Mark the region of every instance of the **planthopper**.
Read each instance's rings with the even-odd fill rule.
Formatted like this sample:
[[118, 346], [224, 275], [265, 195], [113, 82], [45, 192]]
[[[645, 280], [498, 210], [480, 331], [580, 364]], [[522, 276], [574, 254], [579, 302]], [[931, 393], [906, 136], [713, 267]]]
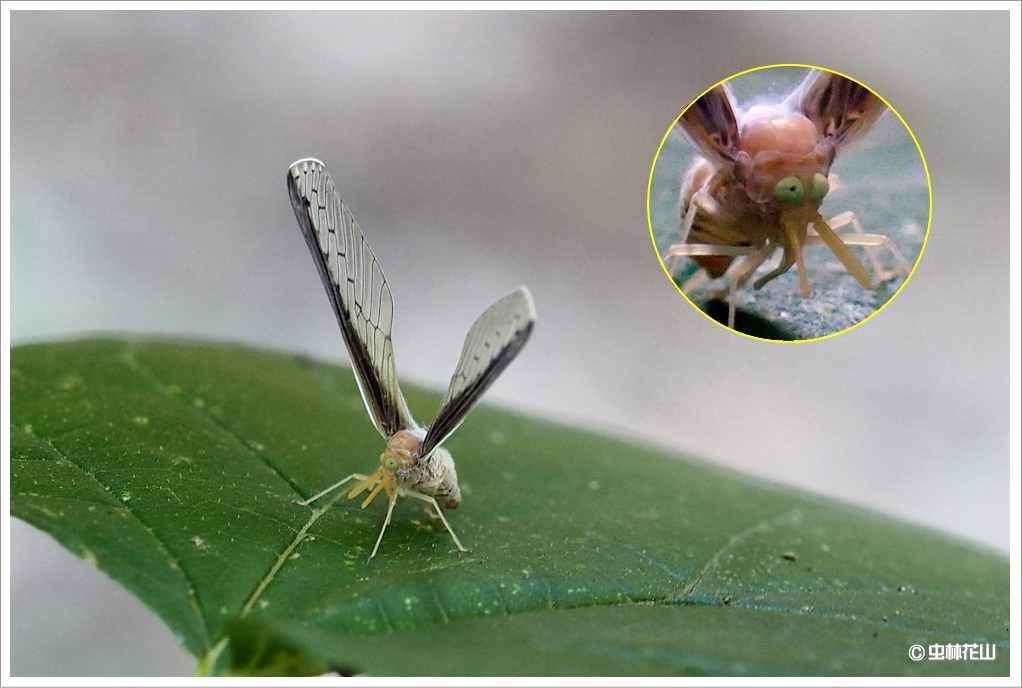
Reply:
[[[727, 277], [728, 327], [735, 328], [735, 294], [755, 277], [758, 269], [775, 253], [781, 254], [777, 266], [754, 279], [753, 288], [758, 290], [793, 267], [798, 271], [799, 292], [804, 300], [813, 294], [805, 259], [805, 247], [824, 244], [864, 290], [874, 288], [874, 278], [881, 281], [908, 274], [911, 268], [893, 242], [885, 235], [866, 232], [856, 214], [848, 210], [828, 219], [821, 215], [820, 206], [827, 194], [840, 183], [830, 171], [837, 155], [865, 135], [888, 109], [882, 98], [855, 81], [827, 70], [813, 69], [793, 92], [775, 102], [760, 102], [746, 109], [739, 108], [727, 82], [711, 88], [685, 110], [675, 124], [700, 153], [683, 178], [680, 202], [681, 237], [661, 255], [665, 265], [672, 272], [682, 258], [691, 258], [706, 274], [697, 274], [692, 280]], [[889, 251], [898, 268], [885, 271], [876, 251]], [[849, 246], [864, 247], [873, 274], [852, 251]]]
[[347, 348], [358, 387], [372, 423], [387, 442], [376, 471], [369, 475], [354, 473], [299, 503], [306, 506], [352, 481], [357, 481], [347, 494], [349, 500], [369, 491], [360, 506], [364, 508], [385, 490], [389, 501], [386, 517], [369, 559], [375, 557], [399, 497], [418, 498], [433, 507], [459, 550], [467, 552], [442, 511], [458, 507], [462, 497], [452, 455], [441, 445], [456, 429], [492, 383], [519, 353], [530, 336], [536, 317], [531, 293], [521, 286], [488, 307], [470, 328], [458, 363], [440, 407], [428, 428], [421, 428], [413, 418], [398, 384], [391, 337], [393, 302], [390, 289], [375, 256], [345, 203], [341, 199], [323, 163], [312, 158], [297, 161], [288, 169], [287, 184], [295, 215], [319, 272]]

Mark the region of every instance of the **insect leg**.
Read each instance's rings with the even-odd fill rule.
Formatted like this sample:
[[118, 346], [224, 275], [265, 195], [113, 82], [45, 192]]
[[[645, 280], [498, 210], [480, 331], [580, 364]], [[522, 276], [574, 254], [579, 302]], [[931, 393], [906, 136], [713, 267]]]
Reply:
[[[754, 283], [753, 287], [758, 290], [777, 277], [787, 272], [796, 261], [795, 255], [790, 255], [786, 251], [782, 256], [781, 261], [775, 269], [760, 278]], [[803, 280], [804, 270], [800, 264], [800, 280]], [[808, 298], [803, 288], [803, 297]]]
[[762, 264], [776, 249], [776, 245], [767, 243], [749, 255], [737, 265], [731, 278], [731, 283], [728, 298], [729, 307], [728, 316], [728, 328], [735, 329], [736, 305], [736, 292], [743, 287]]
[[697, 291], [701, 289], [713, 279], [705, 270], [697, 270], [685, 283], [681, 285], [681, 291], [686, 295], [694, 291]]
[[368, 504], [372, 502], [382, 489], [386, 487], [388, 481], [380, 480], [375, 487], [361, 504], [361, 508], [365, 508]]
[[709, 194], [699, 189], [689, 198], [685, 207], [685, 213], [682, 218], [681, 229], [678, 242], [672, 245], [664, 256], [664, 260], [671, 259], [668, 269], [672, 274], [677, 267], [678, 262], [677, 258], [689, 255], [729, 255], [731, 254], [707, 253], [685, 253], [682, 248], [688, 246], [717, 246], [714, 245], [688, 244], [689, 238], [698, 212], [701, 211], [710, 218], [719, 217], [723, 212], [720, 204]]
[[811, 237], [818, 237], [834, 254], [838, 258], [845, 268], [859, 283], [865, 289], [872, 289], [872, 284], [869, 273], [859, 260], [849, 249], [846, 243], [818, 213], [812, 221], [812, 228], [816, 234], [806, 234], [807, 243], [816, 243]]
[[737, 257], [746, 256], [754, 253], [757, 249], [751, 246], [734, 246], [718, 244], [688, 244], [678, 243], [671, 246], [666, 254], [670, 257], [695, 256], [724, 256]]
[[732, 278], [736, 290], [742, 288], [754, 274], [755, 272], [777, 248], [777, 244], [767, 243], [757, 249], [737, 265]]
[[689, 201], [688, 207], [682, 223], [682, 227], [680, 237], [680, 243], [687, 243], [689, 235], [693, 226], [696, 215], [700, 209], [712, 216], [721, 212], [720, 204], [707, 193], [701, 190], [694, 193]]
[[728, 302], [728, 329], [735, 329], [736, 319], [736, 297], [738, 289], [736, 284], [733, 280], [730, 286], [727, 300]]
[[[734, 296], [777, 247], [773, 244], [767, 244], [759, 247], [706, 244], [676, 244], [667, 251], [670, 256], [698, 256], [702, 255], [740, 257], [746, 256], [745, 260], [735, 264], [732, 269], [733, 273], [726, 297], [723, 290], [711, 292], [711, 298], [726, 298], [729, 303], [729, 328], [734, 329], [735, 308]], [[686, 294], [699, 289], [710, 279], [710, 275], [703, 270], [698, 270], [680, 289]]]
[[416, 498], [429, 503], [433, 506], [460, 551], [465, 552], [471, 551], [464, 547], [450, 525], [434, 497], [409, 489], [405, 489], [403, 493], [407, 496]]
[[[850, 225], [857, 234], [850, 236], [846, 235], [841, 237], [844, 244], [867, 247], [867, 252], [875, 273], [880, 281], [884, 281], [898, 276], [907, 275], [912, 271], [910, 266], [890, 238], [884, 235], [866, 233], [855, 212], [847, 211], [830, 219], [828, 223], [833, 230]], [[880, 247], [886, 248], [898, 264], [900, 269], [888, 271], [884, 270], [882, 265], [872, 249]]]
[[391, 521], [393, 511], [397, 498], [398, 494], [395, 490], [390, 496], [386, 517], [375, 545], [369, 558], [370, 562], [375, 556], [384, 534]]
[[306, 506], [337, 489], [346, 483], [354, 479], [363, 480], [367, 480], [368, 476], [357, 474], [352, 474], [309, 498], [304, 500], [294, 500], [294, 503], [299, 505]]

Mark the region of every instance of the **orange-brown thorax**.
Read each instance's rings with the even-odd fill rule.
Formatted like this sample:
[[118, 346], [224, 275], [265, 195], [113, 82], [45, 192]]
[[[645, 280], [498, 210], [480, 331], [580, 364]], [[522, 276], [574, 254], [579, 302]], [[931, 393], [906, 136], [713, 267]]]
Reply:
[[[827, 175], [834, 156], [833, 145], [828, 141], [822, 140], [816, 126], [801, 113], [767, 111], [765, 114], [749, 119], [743, 124], [738, 155], [733, 173], [735, 182], [742, 186], [746, 195], [756, 206], [758, 215], [775, 215], [781, 208], [775, 196], [775, 187], [783, 178], [796, 177], [809, 190], [815, 174]], [[811, 204], [814, 209], [820, 207], [818, 200]]]
[[813, 151], [819, 139], [819, 134], [814, 124], [806, 117], [798, 113], [771, 113], [756, 119], [752, 119], [746, 122], [741, 131], [739, 148], [753, 158], [762, 151], [775, 151], [794, 154], [807, 155]]
[[421, 430], [401, 430], [390, 437], [386, 448], [380, 457], [380, 468], [352, 489], [347, 496], [352, 499], [371, 487], [371, 491], [361, 506], [365, 508], [384, 488], [392, 498], [401, 490], [410, 490], [435, 498], [440, 507], [447, 509], [456, 508], [460, 502], [460, 493], [452, 459], [445, 449], [437, 447], [426, 457], [420, 456], [424, 437]]
[[394, 434], [388, 442], [386, 449], [381, 457], [381, 464], [386, 465], [386, 459], [392, 456], [398, 463], [398, 467], [405, 468], [409, 467], [418, 459], [422, 444], [423, 438], [419, 437], [407, 430], [401, 430]]

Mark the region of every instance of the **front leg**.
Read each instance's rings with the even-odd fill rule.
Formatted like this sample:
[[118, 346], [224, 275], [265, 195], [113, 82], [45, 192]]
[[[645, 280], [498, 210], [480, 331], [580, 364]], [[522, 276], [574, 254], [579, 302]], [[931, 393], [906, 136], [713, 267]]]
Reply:
[[303, 506], [307, 506], [337, 489], [346, 483], [352, 480], [357, 479], [365, 482], [369, 477], [362, 474], [355, 473], [348, 476], [342, 480], [336, 483], [307, 499], [303, 500], [294, 500], [294, 503]]
[[729, 329], [735, 329], [737, 292], [746, 284], [756, 271], [775, 250], [776, 246], [768, 242], [740, 262], [732, 271], [728, 300], [728, 325]]
[[370, 555], [368, 561], [371, 561], [376, 555], [384, 534], [392, 519], [392, 514], [398, 495], [397, 490], [389, 495], [389, 501], [388, 508], [385, 520], [371, 554]]
[[[885, 235], [866, 233], [860, 221], [855, 213], [851, 211], [846, 211], [830, 219], [828, 223], [832, 229], [836, 230], [843, 227], [851, 226], [855, 234], [842, 236], [841, 241], [848, 246], [862, 246], [867, 248], [866, 252], [878, 280], [883, 281], [902, 276], [907, 276], [911, 271], [911, 267], [890, 238]], [[890, 253], [899, 266], [896, 270], [886, 271], [881, 262], [876, 254], [875, 248], [884, 248]]]

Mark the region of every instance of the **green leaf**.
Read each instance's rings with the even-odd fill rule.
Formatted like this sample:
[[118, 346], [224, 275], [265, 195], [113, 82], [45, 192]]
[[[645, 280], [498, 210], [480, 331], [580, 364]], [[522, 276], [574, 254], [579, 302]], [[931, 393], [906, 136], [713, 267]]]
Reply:
[[[375, 559], [367, 561], [386, 511], [382, 499], [364, 509], [336, 493], [311, 509], [294, 503], [351, 473], [374, 471], [384, 443], [369, 423], [350, 370], [236, 346], [95, 340], [15, 348], [11, 356], [11, 511], [103, 569], [152, 608], [199, 661], [200, 672], [248, 674], [314, 674], [329, 669], [351, 674], [696, 675], [1008, 675], [1008, 561], [1001, 555], [862, 510], [749, 479], [656, 449], [485, 407], [476, 410], [447, 444], [458, 464], [464, 503], [448, 517], [470, 553], [458, 553], [442, 525], [419, 502], [400, 501]], [[992, 643], [995, 661], [911, 661], [910, 645]], [[439, 396], [407, 386], [410, 404], [420, 418], [430, 417]]]

